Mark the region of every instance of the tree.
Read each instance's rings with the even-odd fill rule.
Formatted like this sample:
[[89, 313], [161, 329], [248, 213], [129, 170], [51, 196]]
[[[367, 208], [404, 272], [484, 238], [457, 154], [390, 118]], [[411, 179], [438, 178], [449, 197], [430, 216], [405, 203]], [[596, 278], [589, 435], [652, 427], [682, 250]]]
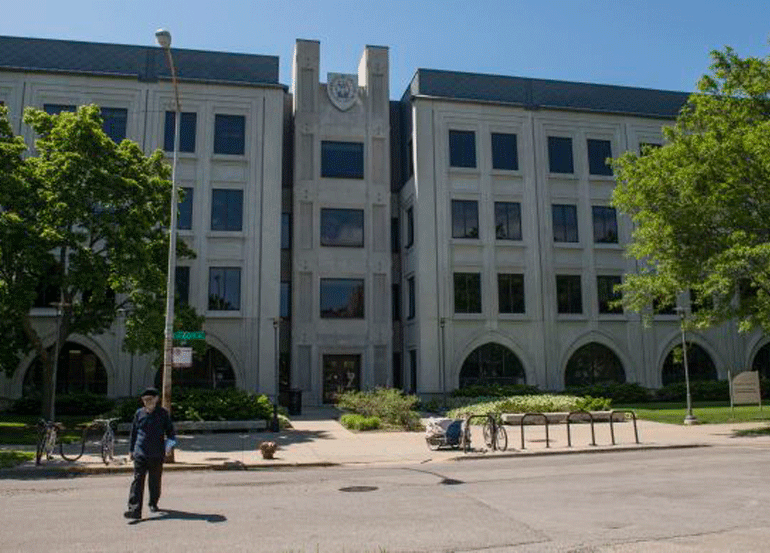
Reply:
[[[34, 349], [44, 367], [43, 414], [50, 417], [53, 411], [54, 384], [54, 361], [29, 313], [42, 289], [53, 290], [62, 307], [54, 351], [59, 351], [71, 333], [98, 334], [110, 327], [119, 310], [131, 305], [127, 326], [142, 329], [144, 316], [164, 309], [170, 194], [169, 169], [160, 150], [146, 157], [137, 145], [127, 139], [116, 145], [104, 132], [98, 106], [82, 106], [76, 112], [51, 115], [33, 108], [26, 109], [23, 120], [36, 133], [35, 154], [24, 159], [25, 145], [21, 138], [13, 136], [4, 107], [0, 113], [0, 302], [0, 333], [11, 338], [2, 345], [0, 361], [6, 374], [14, 372], [21, 356]], [[191, 252], [180, 243], [180, 256], [191, 256]]]
[[623, 303], [632, 310], [643, 311], [654, 301], [661, 305], [675, 305], [677, 295], [689, 291], [693, 306], [693, 325], [702, 327], [737, 318], [742, 331], [759, 326], [770, 332], [770, 58], [741, 58], [730, 48], [712, 52], [711, 73], [700, 80], [697, 92], [690, 96], [673, 126], [664, 128], [665, 145], [660, 148], [645, 148], [639, 156], [629, 151], [613, 162], [619, 181], [612, 198], [614, 205], [630, 216], [635, 225], [629, 254], [642, 262], [640, 273], [628, 275], [622, 287]]

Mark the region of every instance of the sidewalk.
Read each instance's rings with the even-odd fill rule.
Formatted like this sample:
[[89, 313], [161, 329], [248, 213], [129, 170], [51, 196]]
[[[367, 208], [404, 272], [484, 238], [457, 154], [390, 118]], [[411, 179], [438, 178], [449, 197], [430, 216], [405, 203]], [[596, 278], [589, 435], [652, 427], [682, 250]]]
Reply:
[[[533, 455], [712, 446], [736, 446], [770, 448], [770, 436], [750, 437], [734, 437], [734, 430], [762, 427], [764, 422], [712, 425], [684, 426], [638, 421], [639, 445], [635, 441], [632, 422], [614, 424], [616, 445], [612, 445], [609, 423], [597, 423], [595, 427], [596, 446], [592, 445], [590, 424], [571, 424], [572, 447], [568, 447], [566, 425], [550, 425], [549, 430], [550, 447], [546, 447], [544, 425], [525, 425], [525, 448], [521, 449], [521, 426], [506, 426], [509, 449], [505, 452], [484, 451], [481, 427], [473, 427], [472, 440], [474, 451], [467, 454], [453, 449], [434, 451], [428, 449], [422, 432], [350, 432], [337, 422], [338, 411], [327, 408], [310, 409], [292, 420], [293, 428], [276, 433], [254, 431], [179, 435], [174, 464], [166, 464], [165, 470], [228, 469], [352, 465], [395, 463], [422, 463], [498, 457], [512, 458]], [[128, 446], [126, 436], [120, 436], [116, 445], [117, 462], [108, 466], [104, 465], [95, 446], [91, 446], [80, 460], [74, 463], [65, 462], [58, 456], [37, 466], [31, 461], [13, 469], [0, 470], [1, 476], [56, 472], [88, 474], [132, 471], [132, 466], [127, 457]], [[272, 461], [263, 459], [257, 448], [262, 441], [275, 441], [279, 446]]]

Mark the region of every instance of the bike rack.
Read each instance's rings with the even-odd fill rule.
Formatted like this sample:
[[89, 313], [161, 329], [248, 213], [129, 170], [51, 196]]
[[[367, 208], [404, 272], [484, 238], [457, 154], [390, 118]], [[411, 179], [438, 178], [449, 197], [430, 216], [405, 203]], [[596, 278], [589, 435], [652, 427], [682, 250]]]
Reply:
[[615, 413], [622, 413], [626, 414], [630, 413], [632, 417], [633, 421], [635, 438], [636, 444], [640, 443], [638, 435], [637, 423], [637, 419], [635, 413], [630, 410], [610, 410], [610, 418], [609, 422], [611, 435], [612, 445], [616, 445], [615, 438], [613, 422]]
[[543, 413], [538, 413], [533, 412], [529, 413], [525, 413], [520, 420], [521, 436], [521, 449], [524, 450], [525, 448], [525, 438], [524, 423], [527, 418], [533, 416], [542, 417], [544, 421], [545, 425], [546, 441], [546, 448], [550, 448], [549, 433], [549, 426], [548, 417]]
[[[572, 447], [571, 441], [570, 424], [571, 417], [574, 415], [588, 415], [590, 421], [591, 429], [592, 441], [591, 445], [596, 446], [595, 434], [594, 419], [593, 415], [589, 412], [584, 410], [577, 410], [569, 413], [566, 418], [567, 436], [568, 443], [568, 447]], [[613, 435], [613, 445], [614, 443], [614, 433]]]

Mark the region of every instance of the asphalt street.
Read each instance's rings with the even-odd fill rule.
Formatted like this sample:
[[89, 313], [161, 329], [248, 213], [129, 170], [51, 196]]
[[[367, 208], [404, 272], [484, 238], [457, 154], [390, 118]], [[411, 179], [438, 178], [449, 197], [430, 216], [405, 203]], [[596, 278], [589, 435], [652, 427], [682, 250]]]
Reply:
[[766, 448], [736, 447], [703, 448], [411, 464], [307, 469], [179, 472], [165, 474], [160, 514], [145, 512], [142, 521], [128, 522], [123, 517], [130, 475], [48, 478], [0, 479], [0, 549], [4, 551], [159, 551], [168, 552], [227, 551], [319, 553], [326, 552], [358, 552], [453, 551], [516, 552], [767, 551], [770, 547], [770, 475]]

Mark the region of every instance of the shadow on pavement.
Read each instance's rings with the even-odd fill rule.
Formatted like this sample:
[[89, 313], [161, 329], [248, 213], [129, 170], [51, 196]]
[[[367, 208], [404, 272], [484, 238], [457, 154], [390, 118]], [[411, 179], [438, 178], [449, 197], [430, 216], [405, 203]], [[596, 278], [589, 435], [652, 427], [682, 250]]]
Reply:
[[246, 451], [253, 451], [262, 441], [275, 441], [281, 446], [304, 443], [333, 438], [327, 431], [303, 431], [287, 429], [278, 433], [262, 432], [240, 433], [236, 432], [230, 433], [196, 434], [177, 435], [178, 443], [177, 447], [180, 451], [220, 453]]
[[145, 522], [161, 521], [166, 520], [199, 520], [211, 523], [217, 523], [224, 522], [228, 519], [224, 515], [216, 514], [207, 514], [182, 511], [167, 509], [160, 509], [157, 515], [129, 522], [129, 525], [133, 525]]

